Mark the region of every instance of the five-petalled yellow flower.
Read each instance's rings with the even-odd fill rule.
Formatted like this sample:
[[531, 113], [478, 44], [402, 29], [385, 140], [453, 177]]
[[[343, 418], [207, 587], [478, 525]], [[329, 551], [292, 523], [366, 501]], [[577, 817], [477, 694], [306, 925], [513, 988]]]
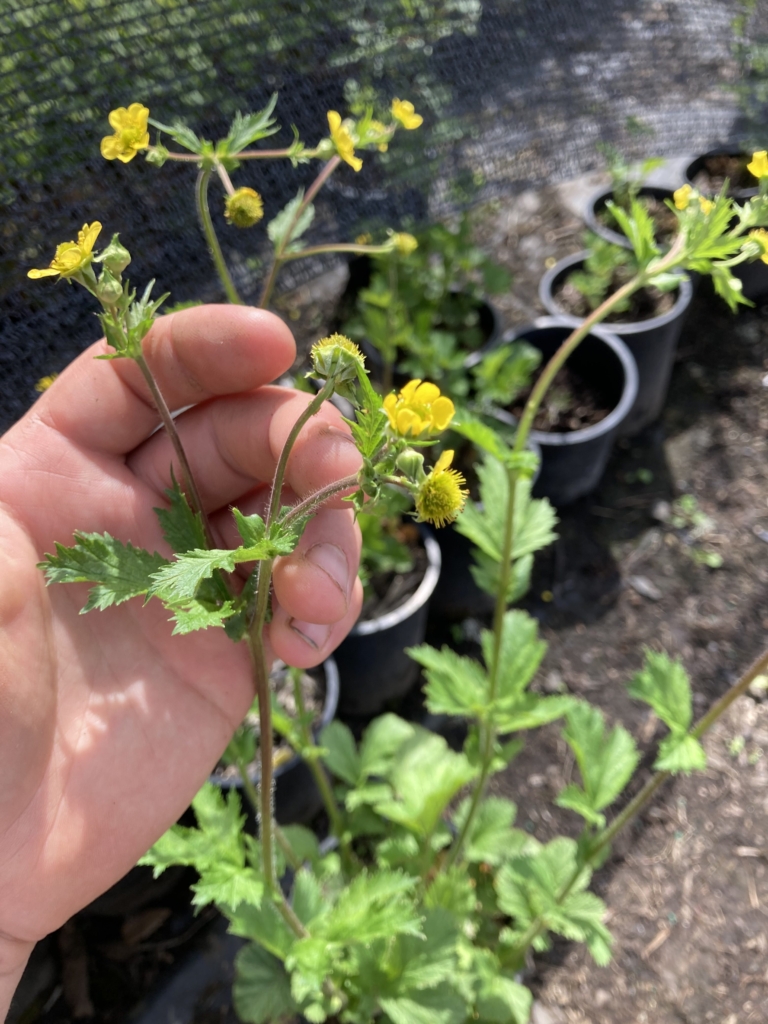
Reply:
[[354, 155], [354, 141], [349, 130], [343, 122], [339, 113], [332, 110], [327, 113], [331, 139], [339, 156], [357, 172], [362, 168], [362, 160]]
[[752, 161], [747, 166], [748, 171], [756, 178], [760, 179], [764, 177], [768, 177], [768, 151], [755, 151], [752, 156]]
[[446, 449], [440, 456], [432, 472], [420, 485], [415, 500], [417, 521], [429, 522], [441, 527], [453, 522], [464, 508], [468, 492], [463, 486], [466, 482], [462, 474], [450, 468], [454, 452]]
[[416, 379], [408, 382], [397, 395], [393, 392], [385, 397], [383, 407], [388, 417], [391, 428], [400, 436], [417, 438], [422, 435], [441, 432], [449, 426], [455, 412], [454, 404], [450, 399], [442, 395], [435, 384]]
[[414, 105], [410, 101], [393, 98], [391, 106], [391, 112], [393, 117], [407, 130], [412, 130], [421, 126], [423, 122], [423, 117], [415, 112]]
[[102, 227], [101, 223], [97, 221], [90, 224], [84, 224], [82, 229], [78, 233], [77, 243], [73, 241], [58, 244], [54, 258], [48, 268], [42, 269], [32, 269], [28, 271], [28, 277], [35, 279], [51, 276], [60, 275], [65, 278], [73, 277], [88, 266], [93, 258], [93, 247]]
[[148, 119], [149, 109], [140, 103], [133, 103], [127, 108], [121, 107], [111, 111], [108, 120], [115, 134], [101, 139], [101, 155], [108, 160], [118, 159], [125, 164], [133, 159], [140, 150], [148, 148], [149, 144]]

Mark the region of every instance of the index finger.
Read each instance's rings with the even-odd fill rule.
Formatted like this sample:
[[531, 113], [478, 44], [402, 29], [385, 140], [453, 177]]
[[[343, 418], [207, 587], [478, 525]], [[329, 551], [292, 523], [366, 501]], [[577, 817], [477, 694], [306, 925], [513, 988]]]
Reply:
[[[159, 317], [144, 340], [143, 352], [168, 406], [172, 411], [213, 397], [251, 391], [274, 380], [291, 367], [295, 357], [295, 344], [290, 330], [275, 314], [251, 307], [227, 305], [204, 305]], [[67, 438], [94, 451], [115, 455], [129, 453], [150, 436], [159, 424], [159, 417], [139, 367], [132, 359], [98, 360], [93, 357], [111, 351], [103, 340], [90, 347], [67, 368], [33, 408], [35, 414]]]

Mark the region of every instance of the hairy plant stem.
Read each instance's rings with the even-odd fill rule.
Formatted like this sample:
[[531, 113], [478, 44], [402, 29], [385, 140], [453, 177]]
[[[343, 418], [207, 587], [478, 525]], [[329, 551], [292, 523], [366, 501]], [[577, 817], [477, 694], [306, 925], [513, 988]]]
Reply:
[[358, 486], [358, 474], [352, 474], [319, 490], [294, 506], [290, 510], [285, 516], [283, 521], [286, 525], [302, 516], [312, 514], [319, 509], [324, 502], [337, 494]]
[[236, 192], [234, 186], [226, 169], [221, 162], [217, 160], [215, 167], [220, 180], [225, 190], [230, 197]]
[[[585, 868], [592, 868], [606, 849], [616, 837], [644, 808], [662, 785], [674, 775], [668, 771], [657, 771], [652, 776], [608, 827], [603, 829], [588, 846], [586, 854], [578, 864], [572, 875], [556, 897], [560, 904], [570, 893]], [[757, 658], [738, 680], [709, 710], [689, 732], [698, 740], [708, 731], [738, 697], [742, 696], [756, 677], [768, 671], [768, 649]], [[512, 952], [511, 964], [521, 965], [530, 946], [545, 929], [543, 919], [537, 918], [529, 926]]]
[[226, 264], [213, 224], [208, 203], [208, 190], [212, 169], [204, 166], [199, 172], [196, 183], [195, 196], [198, 213], [208, 246], [221, 283], [229, 302], [236, 304], [244, 304], [233, 282]]
[[263, 289], [259, 304], [260, 308], [266, 308], [272, 296], [278, 272], [284, 261], [285, 248], [290, 244], [292, 234], [303, 213], [310, 204], [320, 189], [340, 163], [342, 158], [335, 154], [327, 163], [310, 187], [297, 208], [284, 234], [282, 241], [276, 249], [273, 263]]
[[164, 427], [171, 442], [180, 465], [183, 485], [193, 511], [200, 515], [209, 549], [215, 546], [209, 521], [205, 511], [182, 443], [172, 416], [158, 385], [144, 356], [141, 354], [134, 357], [150, 390], [155, 405], [161, 418]]
[[[248, 766], [243, 759], [237, 757], [235, 764], [240, 774], [244, 791], [249, 802], [258, 819], [259, 813], [259, 798], [258, 793], [248, 773]], [[293, 849], [284, 833], [278, 824], [274, 821], [273, 826], [274, 835], [288, 864], [296, 871], [302, 866], [302, 862]]]
[[[332, 832], [342, 841], [344, 830], [344, 823], [342, 814], [331, 788], [330, 782], [324, 768], [314, 756], [305, 757], [305, 762], [308, 766], [317, 785], [330, 821]], [[301, 684], [301, 671], [291, 670], [295, 701], [298, 713], [298, 720], [300, 733], [304, 749], [317, 749], [306, 720], [306, 711]]]
[[[548, 362], [531, 392], [516, 432], [513, 454], [521, 454], [525, 448], [538, 409], [556, 374], [594, 326], [599, 323], [621, 302], [646, 284], [649, 278], [672, 269], [683, 259], [684, 236], [679, 236], [670, 250], [653, 268], [650, 274], [647, 269], [639, 273], [607, 299], [568, 336]], [[520, 470], [511, 466], [507, 471], [509, 492], [505, 520], [499, 582], [493, 622], [493, 656], [489, 671], [489, 703], [493, 702], [496, 696], [503, 625], [507, 604], [506, 597], [511, 576], [514, 529], [515, 493]], [[473, 792], [468, 814], [446, 861], [446, 866], [451, 867], [460, 857], [467, 836], [487, 786], [496, 738], [495, 731], [491, 723], [481, 723], [480, 728], [481, 756], [481, 770]]]

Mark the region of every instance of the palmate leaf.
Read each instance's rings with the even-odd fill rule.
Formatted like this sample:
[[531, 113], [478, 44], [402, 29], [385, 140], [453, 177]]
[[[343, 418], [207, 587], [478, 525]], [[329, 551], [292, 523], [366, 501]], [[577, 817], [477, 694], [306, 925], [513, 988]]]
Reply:
[[373, 805], [378, 814], [400, 824], [419, 836], [430, 836], [434, 831], [444, 810], [459, 790], [477, 775], [479, 769], [470, 763], [466, 755], [451, 751], [443, 737], [419, 729], [398, 751], [389, 779], [394, 795], [378, 801]]
[[102, 534], [74, 532], [75, 546], [69, 547], [56, 543], [56, 555], [46, 554], [46, 561], [39, 565], [45, 572], [48, 583], [66, 583], [85, 582], [94, 583], [81, 613], [96, 609], [103, 610], [113, 605], [118, 605], [134, 597], [146, 595], [151, 588], [153, 575], [169, 564], [162, 556], [133, 546], [130, 542], [125, 544], [106, 533]]
[[255, 944], [250, 944], [238, 953], [235, 962], [235, 978], [233, 986], [233, 1001], [239, 1019], [247, 1024], [275, 1024], [297, 1013], [298, 1009], [291, 995], [290, 979], [281, 961]]
[[258, 112], [242, 115], [238, 110], [231, 125], [227, 136], [223, 141], [223, 147], [226, 155], [235, 156], [243, 149], [258, 140], [276, 133], [279, 129], [272, 116], [276, 105], [278, 95], [274, 92], [265, 108]]
[[329, 942], [352, 943], [366, 943], [400, 934], [421, 935], [421, 915], [410, 896], [418, 881], [402, 871], [363, 871], [342, 891], [335, 905], [324, 915], [314, 921], [313, 934]]
[[407, 649], [407, 654], [425, 668], [427, 681], [425, 692], [428, 709], [435, 714], [447, 714], [465, 717], [476, 717], [486, 709], [489, 697], [489, 681], [486, 673], [480, 664], [472, 659], [459, 655], [445, 646], [439, 651], [428, 645], [422, 645]]
[[574, 753], [582, 778], [582, 787], [572, 783], [560, 793], [556, 801], [559, 806], [569, 808], [580, 814], [589, 822], [603, 828], [606, 819], [600, 812], [614, 801], [623, 790], [637, 766], [639, 755], [632, 737], [623, 727], [617, 726], [606, 735], [604, 716], [600, 710], [584, 702], [575, 702], [567, 713], [567, 724], [562, 733]]

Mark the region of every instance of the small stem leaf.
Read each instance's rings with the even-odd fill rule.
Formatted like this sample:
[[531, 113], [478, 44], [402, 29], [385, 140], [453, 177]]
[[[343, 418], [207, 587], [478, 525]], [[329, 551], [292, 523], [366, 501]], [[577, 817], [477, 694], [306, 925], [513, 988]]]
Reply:
[[703, 771], [707, 765], [707, 759], [705, 751], [701, 743], [693, 736], [688, 734], [680, 736], [673, 733], [663, 739], [659, 745], [659, 755], [654, 765], [654, 770], [689, 774], [693, 771]]
[[646, 649], [644, 668], [634, 676], [628, 688], [629, 695], [650, 705], [654, 711], [673, 733], [680, 734], [687, 732], [690, 727], [692, 719], [692, 704], [690, 684], [688, 676], [680, 661], [670, 659], [666, 654]]
[[584, 702], [575, 702], [567, 712], [567, 724], [562, 733], [575, 755], [582, 778], [582, 787], [572, 784], [566, 787], [556, 800], [558, 806], [570, 808], [580, 814], [589, 822], [603, 828], [606, 820], [600, 812], [618, 797], [632, 776], [639, 760], [639, 755], [632, 737], [623, 727], [617, 726], [606, 735], [604, 717], [601, 711]]
[[162, 556], [117, 540], [108, 534], [90, 534], [75, 532], [75, 546], [69, 548], [56, 543], [56, 556], [48, 554], [40, 566], [45, 572], [48, 583], [64, 583], [87, 582], [96, 584], [90, 591], [83, 613], [95, 609], [103, 610], [113, 605], [118, 605], [134, 597], [145, 595], [150, 591], [154, 575], [169, 564]]
[[486, 673], [477, 661], [457, 654], [448, 647], [444, 647], [439, 651], [427, 645], [407, 649], [406, 653], [426, 669], [427, 682], [425, 692], [428, 708], [432, 713], [474, 718], [483, 715], [487, 709], [489, 698], [489, 681]]
[[304, 200], [304, 190], [300, 189], [298, 193], [267, 226], [267, 233], [274, 246], [275, 252], [280, 254], [298, 251], [301, 247], [300, 238], [310, 226], [314, 218], [315, 209], [311, 203], [306, 206], [294, 224], [294, 219]]
[[194, 513], [177, 480], [172, 476], [172, 487], [165, 492], [170, 502], [170, 509], [155, 508], [154, 511], [160, 523], [165, 539], [176, 554], [181, 554], [193, 550], [206, 548], [207, 544], [201, 515]]
[[339, 721], [335, 720], [323, 729], [319, 739], [320, 745], [324, 750], [323, 758], [329, 770], [335, 775], [351, 786], [355, 786], [360, 779], [361, 774], [359, 757], [352, 734], [349, 728]]
[[[519, 609], [505, 612], [502, 625], [497, 674], [497, 700], [506, 707], [520, 696], [536, 674], [547, 647], [546, 643], [538, 638], [538, 624], [531, 616]], [[486, 629], [480, 638], [487, 669], [491, 671], [494, 653], [494, 634]]]

